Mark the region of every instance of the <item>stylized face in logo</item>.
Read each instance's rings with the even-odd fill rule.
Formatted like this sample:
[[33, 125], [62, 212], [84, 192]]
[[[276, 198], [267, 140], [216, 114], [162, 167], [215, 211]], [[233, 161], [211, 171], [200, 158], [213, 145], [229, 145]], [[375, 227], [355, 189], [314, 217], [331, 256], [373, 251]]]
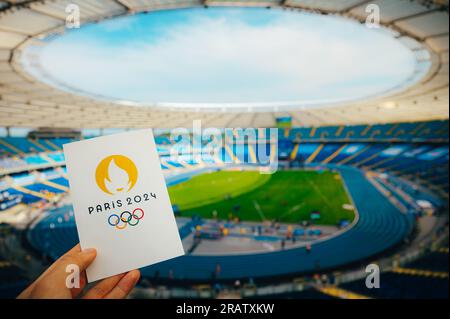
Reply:
[[98, 165], [96, 169], [95, 176], [97, 184], [102, 191], [111, 195], [130, 191], [133, 188], [137, 181], [138, 173], [136, 166], [128, 157], [121, 155], [112, 155], [103, 159]]

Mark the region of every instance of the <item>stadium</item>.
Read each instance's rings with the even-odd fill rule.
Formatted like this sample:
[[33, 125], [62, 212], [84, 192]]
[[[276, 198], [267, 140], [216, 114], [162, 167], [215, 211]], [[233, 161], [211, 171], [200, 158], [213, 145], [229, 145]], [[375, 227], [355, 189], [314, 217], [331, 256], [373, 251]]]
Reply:
[[[79, 242], [70, 194], [63, 144], [136, 129], [152, 128], [185, 255], [140, 269], [141, 278], [130, 298], [275, 298], [304, 299], [448, 299], [448, 207], [449, 115], [448, 48], [449, 8], [447, 0], [286, 0], [282, 1], [150, 0], [0, 0], [0, 298], [15, 298], [51, 264]], [[376, 265], [381, 272], [379, 289], [366, 286], [369, 265]]]

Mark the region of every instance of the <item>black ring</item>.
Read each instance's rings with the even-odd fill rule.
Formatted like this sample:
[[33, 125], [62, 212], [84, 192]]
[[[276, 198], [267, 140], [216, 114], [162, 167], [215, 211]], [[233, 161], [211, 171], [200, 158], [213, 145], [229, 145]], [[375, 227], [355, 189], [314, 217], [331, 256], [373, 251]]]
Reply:
[[[132, 214], [128, 211], [125, 211], [121, 213], [120, 218], [121, 221], [128, 223], [130, 222], [132, 218]], [[125, 221], [123, 218], [123, 214], [124, 214], [127, 213], [129, 214], [129, 216]]]

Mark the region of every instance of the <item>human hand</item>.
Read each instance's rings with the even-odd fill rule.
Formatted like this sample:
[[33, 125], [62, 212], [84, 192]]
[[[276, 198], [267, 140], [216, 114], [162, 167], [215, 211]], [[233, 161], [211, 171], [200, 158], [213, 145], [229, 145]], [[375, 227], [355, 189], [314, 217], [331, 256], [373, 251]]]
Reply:
[[[79, 244], [78, 244], [61, 257], [54, 263], [34, 282], [17, 297], [20, 299], [69, 299], [76, 298], [81, 295], [86, 285], [87, 281], [85, 269], [95, 260], [97, 254], [95, 249], [86, 249], [82, 251]], [[139, 270], [132, 270], [132, 271], [107, 278], [99, 282], [85, 293], [81, 298], [90, 299], [118, 299], [125, 298], [136, 284], [140, 278], [140, 274]], [[79, 288], [69, 288], [66, 284], [66, 279], [69, 274], [65, 271], [68, 265], [78, 265], [80, 272], [80, 283]]]

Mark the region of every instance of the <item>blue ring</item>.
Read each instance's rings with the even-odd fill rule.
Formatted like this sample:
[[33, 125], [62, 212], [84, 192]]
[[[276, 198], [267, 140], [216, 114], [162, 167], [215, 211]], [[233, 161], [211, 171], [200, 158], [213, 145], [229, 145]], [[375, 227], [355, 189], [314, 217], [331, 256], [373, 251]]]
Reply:
[[[117, 214], [113, 214], [109, 216], [108, 221], [109, 225], [113, 226], [113, 227], [117, 226], [120, 222], [120, 218]], [[115, 225], [110, 222], [110, 218], [114, 216], [116, 216], [118, 220], [118, 221]]]

